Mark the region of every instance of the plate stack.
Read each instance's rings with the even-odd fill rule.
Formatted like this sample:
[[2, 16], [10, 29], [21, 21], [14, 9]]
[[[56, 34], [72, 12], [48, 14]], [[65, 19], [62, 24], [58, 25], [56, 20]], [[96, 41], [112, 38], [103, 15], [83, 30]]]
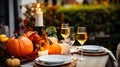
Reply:
[[[73, 66], [73, 61], [71, 57], [66, 55], [44, 55], [46, 56], [41, 56], [35, 59], [34, 62], [34, 67], [41, 67], [45, 66], [48, 67], [58, 67], [58, 66], [62, 67], [62, 66], [66, 67], [70, 67], [71, 63]], [[73, 67], [76, 65], [76, 62], [74, 62], [74, 66]]]
[[[90, 56], [102, 56], [107, 54], [108, 53], [104, 51], [101, 46], [93, 45], [84, 45], [82, 51], [83, 49], [83, 55]], [[77, 52], [79, 53], [77, 54], [81, 54], [81, 50]]]

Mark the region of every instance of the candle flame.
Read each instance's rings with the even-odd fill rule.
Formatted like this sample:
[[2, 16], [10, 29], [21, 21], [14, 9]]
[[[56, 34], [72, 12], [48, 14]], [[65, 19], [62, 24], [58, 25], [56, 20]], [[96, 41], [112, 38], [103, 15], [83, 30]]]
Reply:
[[37, 6], [37, 8], [40, 8], [40, 3], [38, 3]]
[[37, 14], [41, 12], [40, 4], [39, 2], [36, 6], [36, 12]]

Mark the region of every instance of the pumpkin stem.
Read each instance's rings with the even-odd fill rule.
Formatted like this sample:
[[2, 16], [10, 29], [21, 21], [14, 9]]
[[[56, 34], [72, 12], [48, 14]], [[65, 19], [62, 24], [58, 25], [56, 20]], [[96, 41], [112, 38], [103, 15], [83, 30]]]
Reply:
[[53, 44], [51, 40], [48, 38], [47, 38], [51, 46], [51, 44]]
[[10, 57], [13, 59], [14, 59], [14, 56]]

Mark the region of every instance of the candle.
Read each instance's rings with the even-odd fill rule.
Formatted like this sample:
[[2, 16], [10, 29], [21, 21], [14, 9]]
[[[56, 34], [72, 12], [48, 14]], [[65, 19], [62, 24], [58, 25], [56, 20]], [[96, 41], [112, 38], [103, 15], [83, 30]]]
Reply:
[[36, 12], [37, 11], [36, 17], [36, 21], [35, 26], [43, 26], [43, 12], [41, 11], [40, 4], [37, 4]]
[[45, 51], [38, 51], [38, 56], [48, 55], [48, 50], [43, 50]]

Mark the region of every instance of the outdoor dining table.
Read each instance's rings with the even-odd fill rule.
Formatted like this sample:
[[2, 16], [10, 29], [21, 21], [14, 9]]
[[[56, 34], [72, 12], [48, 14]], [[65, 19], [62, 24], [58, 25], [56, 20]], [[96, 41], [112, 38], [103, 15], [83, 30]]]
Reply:
[[[74, 64], [74, 66], [67, 66], [69, 65], [65, 66], [59, 66], [62, 67], [116, 67], [116, 60], [114, 56], [111, 51], [106, 48], [103, 47], [105, 51], [104, 53], [99, 54], [95, 53], [97, 54], [93, 54], [87, 53], [83, 55], [85, 56], [83, 56], [86, 60], [82, 62], [78, 60], [77, 60], [73, 62]], [[29, 63], [22, 64], [21, 67], [43, 67], [41, 66], [37, 65], [36, 66], [34, 62], [27, 62]], [[74, 53], [73, 56], [75, 58], [79, 58], [81, 56], [80, 53]], [[72, 48], [76, 48], [79, 46], [75, 46]]]

